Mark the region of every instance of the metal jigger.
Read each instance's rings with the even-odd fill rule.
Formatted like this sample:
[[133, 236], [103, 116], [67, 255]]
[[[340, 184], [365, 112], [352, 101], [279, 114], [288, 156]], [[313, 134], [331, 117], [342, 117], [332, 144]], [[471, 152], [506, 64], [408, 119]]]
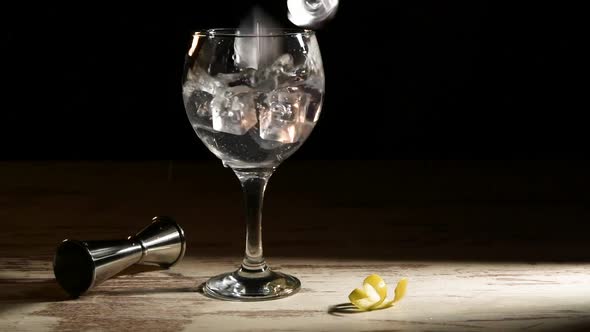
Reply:
[[134, 236], [130, 236], [125, 240], [83, 241], [65, 239], [58, 248], [54, 260], [54, 272], [56, 279], [62, 288], [73, 297], [79, 296], [130, 266], [139, 263], [156, 264], [166, 268], [170, 267], [180, 261], [185, 253], [186, 245], [184, 231], [173, 219], [166, 217], [155, 217], [149, 225]]
[[317, 29], [333, 18], [337, 12], [339, 0], [287, 0], [288, 14], [288, 19], [294, 24], [300, 27], [303, 27]]

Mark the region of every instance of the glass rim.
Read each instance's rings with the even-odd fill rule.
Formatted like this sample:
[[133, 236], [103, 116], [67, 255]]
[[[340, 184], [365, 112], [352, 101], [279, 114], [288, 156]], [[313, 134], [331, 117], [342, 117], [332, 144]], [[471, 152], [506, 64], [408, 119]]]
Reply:
[[306, 36], [310, 36], [314, 34], [313, 30], [298, 28], [266, 28], [264, 33], [260, 34], [254, 33], [240, 33], [239, 28], [214, 28], [210, 29], [206, 29], [195, 31], [192, 36], [222, 37], [240, 37], [238, 38], [247, 37], [273, 37], [296, 36], [301, 35]]

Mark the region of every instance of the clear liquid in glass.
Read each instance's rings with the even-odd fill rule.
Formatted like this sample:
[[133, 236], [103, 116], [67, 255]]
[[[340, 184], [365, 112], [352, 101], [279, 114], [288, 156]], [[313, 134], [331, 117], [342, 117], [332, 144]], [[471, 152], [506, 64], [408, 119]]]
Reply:
[[240, 169], [249, 168], [265, 168], [277, 166], [297, 150], [309, 135], [318, 120], [321, 109], [324, 77], [320, 62], [315, 62], [311, 56], [300, 65], [295, 65], [291, 54], [279, 55], [271, 64], [257, 68], [242, 68], [230, 73], [219, 73], [211, 75], [197, 63], [189, 70], [183, 85], [183, 96], [188, 117], [196, 133], [209, 149], [229, 167]]

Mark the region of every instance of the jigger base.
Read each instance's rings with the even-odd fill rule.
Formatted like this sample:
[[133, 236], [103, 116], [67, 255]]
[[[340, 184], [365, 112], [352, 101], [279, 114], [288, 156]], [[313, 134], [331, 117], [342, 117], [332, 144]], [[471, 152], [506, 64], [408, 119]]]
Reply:
[[218, 299], [232, 301], [263, 301], [283, 298], [294, 294], [300, 289], [301, 285], [300, 281], [296, 278], [287, 274], [271, 271], [269, 268], [262, 272], [246, 272], [241, 268], [234, 272], [226, 273], [213, 277], [207, 281], [203, 289], [204, 293], [209, 296]]

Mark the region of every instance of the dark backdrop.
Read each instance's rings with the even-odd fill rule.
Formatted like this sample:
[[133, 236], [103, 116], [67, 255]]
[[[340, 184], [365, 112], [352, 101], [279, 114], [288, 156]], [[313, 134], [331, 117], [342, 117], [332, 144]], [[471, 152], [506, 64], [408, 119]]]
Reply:
[[[587, 156], [588, 133], [585, 114], [587, 110], [585, 76], [580, 71], [586, 61], [577, 48], [588, 40], [577, 36], [582, 22], [575, 17], [580, 10], [565, 2], [481, 1], [344, 1], [334, 21], [318, 33], [327, 77], [327, 95], [321, 121], [308, 141], [294, 157], [303, 159], [494, 158], [575, 158]], [[236, 26], [256, 2], [287, 26], [286, 4], [282, 1], [243, 1], [193, 1], [189, 4], [145, 2], [131, 9], [99, 2], [64, 5], [32, 5], [0, 10], [0, 38], [2, 97], [0, 103], [0, 159], [214, 159], [191, 130], [183, 109], [180, 82], [182, 68], [192, 29]]]

